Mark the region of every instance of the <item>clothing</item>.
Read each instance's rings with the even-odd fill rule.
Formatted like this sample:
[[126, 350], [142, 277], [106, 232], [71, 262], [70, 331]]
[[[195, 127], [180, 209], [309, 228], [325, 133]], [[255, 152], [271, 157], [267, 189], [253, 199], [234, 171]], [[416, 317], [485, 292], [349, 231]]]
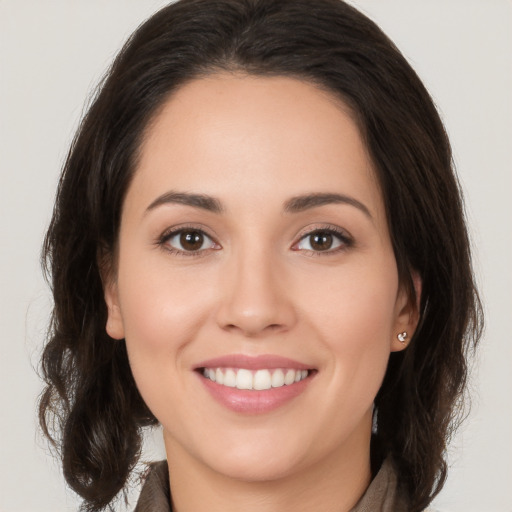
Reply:
[[[397, 490], [397, 477], [390, 460], [385, 460], [369, 487], [351, 512], [407, 512], [407, 506], [405, 500], [399, 494]], [[166, 460], [152, 464], [148, 477], [147, 477], [134, 512], [172, 512], [171, 506], [168, 468]]]

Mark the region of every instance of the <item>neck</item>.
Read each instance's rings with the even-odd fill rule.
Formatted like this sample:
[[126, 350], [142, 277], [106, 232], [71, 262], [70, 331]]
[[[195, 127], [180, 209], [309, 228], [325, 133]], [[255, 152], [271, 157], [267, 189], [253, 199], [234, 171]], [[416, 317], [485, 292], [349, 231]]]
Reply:
[[267, 481], [245, 481], [221, 474], [189, 454], [164, 431], [164, 436], [168, 460], [174, 512], [199, 512], [217, 510], [232, 512], [243, 510], [247, 512], [307, 512], [318, 510], [325, 512], [348, 512], [354, 507], [367, 488], [371, 479], [370, 450], [371, 422], [368, 429], [359, 429], [354, 439], [350, 439], [339, 448], [317, 462], [300, 471], [294, 471], [278, 479]]

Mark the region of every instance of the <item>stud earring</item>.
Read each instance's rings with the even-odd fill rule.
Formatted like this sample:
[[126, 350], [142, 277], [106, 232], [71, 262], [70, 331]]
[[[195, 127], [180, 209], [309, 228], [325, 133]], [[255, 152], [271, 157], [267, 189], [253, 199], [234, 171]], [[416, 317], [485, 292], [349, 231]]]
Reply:
[[407, 336], [408, 336], [406, 331], [405, 331], [398, 334], [397, 337], [400, 343], [405, 344], [406, 342]]

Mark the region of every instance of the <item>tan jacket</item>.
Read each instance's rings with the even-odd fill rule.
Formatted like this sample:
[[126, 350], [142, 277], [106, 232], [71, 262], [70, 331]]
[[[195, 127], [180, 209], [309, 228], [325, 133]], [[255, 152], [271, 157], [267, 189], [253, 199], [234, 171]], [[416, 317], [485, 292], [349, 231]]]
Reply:
[[[386, 460], [383, 464], [363, 496], [351, 512], [407, 512], [407, 505], [404, 500], [397, 492], [397, 482], [395, 472], [390, 461]], [[166, 460], [153, 464], [144, 485], [138, 502], [134, 512], [172, 512], [170, 494], [168, 468]]]

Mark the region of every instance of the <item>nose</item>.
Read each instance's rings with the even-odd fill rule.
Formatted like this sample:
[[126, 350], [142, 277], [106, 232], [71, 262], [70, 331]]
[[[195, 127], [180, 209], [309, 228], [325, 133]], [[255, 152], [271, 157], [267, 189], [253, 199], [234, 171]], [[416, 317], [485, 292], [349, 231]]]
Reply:
[[274, 260], [260, 250], [238, 255], [226, 263], [226, 271], [222, 277], [221, 303], [217, 313], [217, 323], [222, 329], [239, 333], [247, 337], [257, 338], [268, 334], [288, 331], [296, 323], [296, 316], [290, 291], [283, 273]]

